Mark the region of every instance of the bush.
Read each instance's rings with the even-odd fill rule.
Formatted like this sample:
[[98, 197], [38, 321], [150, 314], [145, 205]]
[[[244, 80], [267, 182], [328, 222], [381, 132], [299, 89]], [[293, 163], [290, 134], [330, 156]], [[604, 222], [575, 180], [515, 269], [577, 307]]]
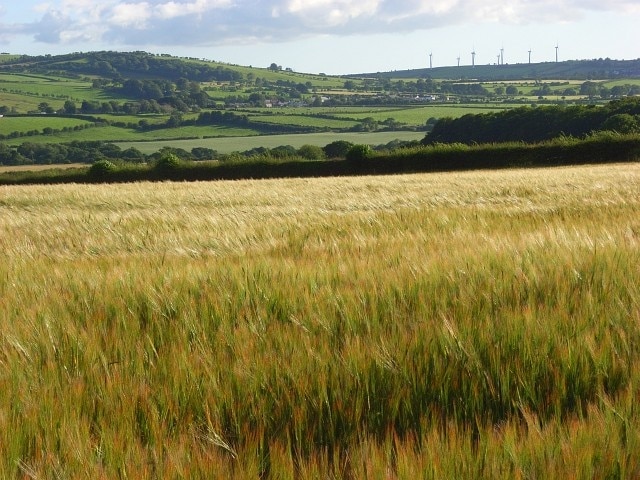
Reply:
[[307, 145], [309, 144], [301, 146], [296, 153], [301, 157], [310, 160], [321, 160], [326, 158], [324, 150], [321, 147], [313, 145]]
[[354, 146], [353, 143], [345, 140], [339, 140], [331, 143], [325, 146], [323, 150], [325, 154], [328, 158], [345, 158], [350, 148]]
[[372, 148], [368, 145], [364, 144], [356, 144], [351, 147], [347, 152], [346, 156], [346, 160], [353, 164], [357, 166], [361, 166], [366, 160], [372, 157], [374, 153]]
[[107, 177], [111, 173], [117, 170], [117, 168], [115, 164], [108, 160], [99, 160], [94, 163], [90, 167], [88, 172], [90, 177], [96, 179], [103, 179]]
[[154, 168], [158, 171], [162, 173], [169, 173], [174, 171], [178, 169], [182, 164], [181, 159], [176, 155], [172, 153], [168, 153], [163, 155], [159, 158], [155, 164]]

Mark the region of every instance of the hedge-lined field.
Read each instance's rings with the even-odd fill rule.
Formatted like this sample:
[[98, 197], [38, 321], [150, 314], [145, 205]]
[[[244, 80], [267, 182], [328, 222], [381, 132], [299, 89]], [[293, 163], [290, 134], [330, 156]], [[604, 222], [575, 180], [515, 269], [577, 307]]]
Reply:
[[630, 478], [640, 476], [640, 413], [640, 165], [615, 165], [437, 174], [253, 181], [100, 185], [4, 186], [0, 194], [0, 477], [63, 478]]
[[[42, 132], [43, 129], [60, 130], [73, 130], [74, 127], [91, 125], [94, 123], [83, 119], [76, 118], [49, 116], [44, 115], [40, 116], [36, 116], [4, 117], [0, 119], [0, 135], [8, 135], [14, 132], [19, 132], [24, 133], [32, 131]], [[22, 139], [20, 141], [24, 142], [26, 140]]]

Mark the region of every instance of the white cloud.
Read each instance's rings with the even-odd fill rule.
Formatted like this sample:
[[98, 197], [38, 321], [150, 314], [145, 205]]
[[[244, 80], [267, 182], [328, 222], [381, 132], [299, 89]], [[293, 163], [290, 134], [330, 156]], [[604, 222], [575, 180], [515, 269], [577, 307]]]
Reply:
[[181, 16], [194, 15], [200, 15], [216, 9], [226, 7], [231, 4], [231, 0], [197, 0], [194, 2], [178, 2], [172, 1], [165, 3], [159, 4], [156, 8], [159, 17], [163, 19], [169, 19]]
[[140, 28], [144, 28], [151, 17], [150, 5], [144, 1], [140, 3], [124, 3], [114, 6], [110, 16], [107, 20], [110, 25], [119, 25], [125, 27]]
[[490, 23], [515, 25], [572, 22], [591, 11], [640, 13], [639, 0], [490, 0], [366, 0], [50, 0], [37, 6], [39, 18], [30, 23], [21, 23], [9, 28], [8, 24], [0, 25], [2, 33], [29, 31], [38, 40], [50, 43], [74, 42], [90, 39], [112, 44], [135, 46], [156, 45], [212, 45], [245, 42], [249, 39], [257, 41], [283, 41], [316, 35], [341, 35], [383, 33], [402, 33], [464, 24], [473, 25]]

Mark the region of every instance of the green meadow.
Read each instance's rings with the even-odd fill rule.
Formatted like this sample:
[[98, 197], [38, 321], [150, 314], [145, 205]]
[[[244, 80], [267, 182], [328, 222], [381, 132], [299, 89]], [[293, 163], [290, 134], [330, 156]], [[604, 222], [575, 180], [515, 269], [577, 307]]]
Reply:
[[240, 152], [260, 147], [271, 148], [288, 145], [298, 148], [307, 144], [323, 147], [337, 140], [344, 140], [354, 143], [360, 143], [372, 145], [382, 145], [396, 140], [407, 141], [421, 140], [424, 136], [424, 132], [402, 131], [392, 132], [336, 133], [330, 132], [303, 134], [259, 135], [246, 136], [246, 135], [212, 137], [210, 138], [163, 140], [144, 142], [135, 141], [127, 142], [117, 142], [118, 146], [125, 148], [134, 147], [146, 154], [152, 154], [165, 146], [184, 149], [188, 151], [195, 147], [211, 148], [223, 154], [227, 153]]
[[90, 81], [51, 76], [0, 73], [0, 97], [4, 105], [6, 94], [28, 98], [35, 108], [40, 102], [47, 102], [55, 109], [61, 108], [66, 100], [71, 100], [79, 103], [84, 100], [97, 101], [122, 100], [122, 98], [112, 96], [99, 89], [92, 88]]
[[40, 116], [18, 117], [6, 117], [0, 118], [0, 134], [7, 135], [13, 132], [18, 132], [41, 131], [47, 127], [54, 130], [71, 129], [75, 127], [92, 125], [92, 122], [80, 119], [57, 117], [53, 115], [42, 115]]

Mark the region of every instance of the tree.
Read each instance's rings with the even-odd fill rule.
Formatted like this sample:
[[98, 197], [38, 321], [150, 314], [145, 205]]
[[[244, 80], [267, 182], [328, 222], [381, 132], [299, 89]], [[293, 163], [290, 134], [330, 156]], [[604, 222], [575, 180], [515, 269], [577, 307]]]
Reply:
[[191, 151], [193, 158], [199, 160], [210, 160], [215, 159], [217, 155], [217, 151], [213, 149], [204, 147], [194, 147]]
[[349, 90], [355, 90], [356, 88], [356, 83], [352, 80], [348, 80], [344, 82], [344, 89]]
[[178, 156], [173, 153], [163, 153], [154, 165], [154, 169], [163, 175], [169, 175], [179, 169], [182, 165], [182, 160]]
[[180, 91], [187, 91], [189, 86], [189, 82], [187, 78], [181, 77], [176, 82], [176, 88]]
[[360, 167], [363, 166], [365, 161], [373, 156], [373, 150], [370, 145], [362, 144], [356, 144], [351, 147], [348, 151], [346, 155], [346, 160], [356, 167]]
[[321, 147], [314, 145], [307, 144], [300, 147], [297, 151], [298, 155], [306, 159], [313, 160], [320, 160], [325, 158], [325, 152]]
[[295, 148], [289, 145], [282, 145], [284, 146], [279, 146], [272, 149], [269, 152], [272, 157], [282, 159], [295, 156], [297, 152]]
[[617, 114], [610, 117], [603, 123], [602, 130], [609, 130], [624, 134], [640, 132], [640, 116], [634, 116], [625, 113], [623, 114]]
[[69, 114], [73, 114], [77, 113], [77, 108], [75, 103], [71, 100], [67, 100], [64, 104], [63, 109], [64, 113]]
[[182, 114], [179, 112], [174, 112], [174, 114], [173, 112], [168, 120], [167, 119], [166, 126], [169, 128], [175, 128], [179, 127], [182, 123], [183, 119]]
[[38, 106], [38, 110], [43, 113], [53, 113], [54, 111], [54, 109], [46, 102], [41, 102]]
[[325, 154], [328, 158], [345, 158], [348, 151], [354, 144], [351, 142], [344, 140], [337, 140], [323, 147]]
[[628, 93], [629, 89], [627, 86], [619, 85], [617, 85], [612, 87], [610, 93], [612, 97], [614, 97], [618, 98], [624, 96]]
[[596, 96], [598, 92], [598, 84], [594, 82], [590, 81], [586, 81], [581, 85], [580, 90], [580, 94], [588, 96], [590, 98], [592, 98]]
[[513, 85], [510, 85], [506, 87], [505, 92], [508, 95], [516, 95], [519, 93], [517, 87]]
[[97, 161], [91, 165], [88, 173], [90, 177], [94, 179], [99, 180], [106, 178], [109, 174], [117, 170], [117, 166], [110, 161], [105, 159]]

